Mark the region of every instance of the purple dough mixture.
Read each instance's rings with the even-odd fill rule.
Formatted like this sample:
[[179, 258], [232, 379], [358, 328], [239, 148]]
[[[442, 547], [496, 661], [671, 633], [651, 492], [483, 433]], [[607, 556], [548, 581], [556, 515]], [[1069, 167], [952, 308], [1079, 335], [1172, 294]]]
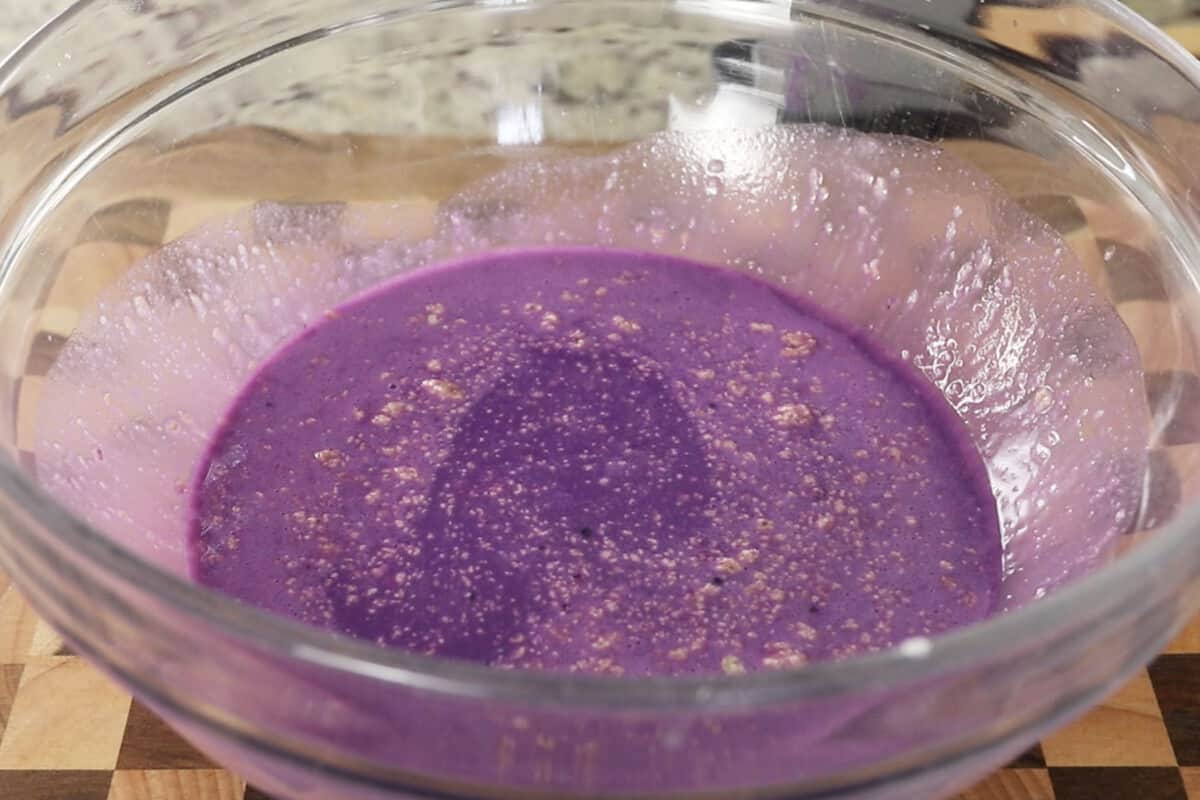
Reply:
[[632, 675], [678, 675], [777, 669], [873, 651], [979, 620], [995, 609], [1000, 593], [1002, 539], [983, 463], [954, 413], [925, 378], [834, 315], [753, 276], [672, 257], [601, 249], [548, 249], [485, 255], [408, 274], [326, 315], [264, 364], [231, 408], [198, 473], [190, 560], [199, 582], [263, 608], [381, 645], [512, 668]]

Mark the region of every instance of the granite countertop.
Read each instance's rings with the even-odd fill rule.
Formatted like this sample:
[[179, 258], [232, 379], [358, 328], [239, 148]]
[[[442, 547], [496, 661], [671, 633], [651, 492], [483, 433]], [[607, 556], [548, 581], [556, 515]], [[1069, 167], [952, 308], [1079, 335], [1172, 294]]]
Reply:
[[70, 5], [69, 0], [0, 0], [0, 20], [0, 54], [6, 54], [40, 26]]

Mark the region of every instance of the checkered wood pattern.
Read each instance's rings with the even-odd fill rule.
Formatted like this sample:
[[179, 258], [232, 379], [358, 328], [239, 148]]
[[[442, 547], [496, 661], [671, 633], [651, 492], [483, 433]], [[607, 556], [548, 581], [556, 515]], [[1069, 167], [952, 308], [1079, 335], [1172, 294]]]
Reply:
[[1200, 800], [1200, 618], [1183, 631], [1160, 657], [1101, 705], [1077, 721], [1054, 734], [1013, 763], [960, 796], [959, 800]]
[[[0, 574], [0, 798], [7, 800], [263, 800], [267, 797], [209, 761], [152, 714], [80, 658], [71, 655], [57, 635], [35, 615], [4, 576]], [[957, 800], [1200, 800], [1200, 618], [1157, 659], [1106, 702], [964, 794]]]

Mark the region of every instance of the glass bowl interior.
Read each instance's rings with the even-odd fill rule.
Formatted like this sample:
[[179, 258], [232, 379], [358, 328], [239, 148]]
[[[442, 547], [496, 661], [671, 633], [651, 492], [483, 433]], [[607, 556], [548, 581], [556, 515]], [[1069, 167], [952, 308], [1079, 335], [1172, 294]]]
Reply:
[[[1194, 166], [1189, 163], [1200, 71], [1162, 35], [1113, 4], [1090, 2], [1032, 8], [985, 3], [521, 2], [209, 4], [194, 6], [83, 3], [38, 35], [0, 69], [0, 95], [8, 101], [0, 145], [11, 178], [0, 185], [4, 231], [0, 291], [5, 459], [0, 465], [11, 529], [3, 555], [41, 607], [80, 647], [142, 690], [163, 689], [147, 663], [125, 660], [78, 620], [85, 610], [55, 606], [64, 579], [46, 560], [70, 550], [76, 586], [147, 594], [118, 607], [196, 626], [195, 651], [205, 635], [236, 643], [213, 659], [228, 674], [237, 647], [252, 648], [262, 673], [326, 690], [351, 707], [383, 685], [431, 695], [550, 708], [545, 714], [704, 713], [761, 709], [742, 746], [719, 757], [720, 780], [677, 755], [686, 735], [655, 720], [654, 763], [631, 760], [628, 734], [601, 736], [600, 773], [625, 759], [625, 774], [582, 779], [582, 766], [558, 767], [557, 788], [633, 792], [768, 784], [859, 785], [958, 754], [1013, 746], [1095, 696], [1153, 652], [1194, 605], [1197, 409]], [[700, 212], [720, 234], [699, 257], [758, 272], [824, 300], [851, 307], [847, 269], [794, 268], [762, 244], [780, 231], [778, 199], [818, 170], [841, 196], [851, 196], [852, 167], [878, 155], [846, 148], [841, 162], [780, 171], [796, 135], [839, 128], [935, 142], [954, 164], [969, 164], [1052, 229], [1071, 252], [1072, 273], [1051, 276], [1019, 268], [1027, 252], [1004, 248], [1015, 280], [993, 303], [1012, 312], [986, 331], [970, 296], [955, 329], [926, 324], [886, 325], [888, 300], [923, 290], [925, 319], [956, 278], [916, 265], [885, 292], [864, 292], [848, 315], [886, 335], [975, 425], [1007, 525], [1010, 612], [967, 630], [833, 666], [735, 678], [636, 681], [507, 673], [381, 650], [273, 618], [190, 584], [181, 555], [188, 475], [225, 405], [255, 364], [310, 317], [395, 273], [461, 252], [550, 242], [683, 250], [678, 238], [635, 226], [658, 205], [674, 221], [691, 197], [677, 187], [695, 171]], [[199, 700], [320, 763], [339, 763], [338, 725], [263, 705], [233, 706], [229, 675], [205, 678]], [[785, 767], [754, 762], [746, 752], [805, 708], [804, 741], [837, 744], [849, 721], [873, 732], [870, 745], [823, 764], [824, 750]], [[933, 186], [923, 183], [890, 230], [911, 229], [925, 216], [1000, 235], [1008, 212], [957, 201], [935, 210]], [[423, 754], [366, 749], [347, 773], [452, 775], [450, 754]], [[618, 232], [597, 232], [587, 197], [622, 158]], [[229, 239], [205, 251], [159, 258], [159, 248], [206, 224]], [[387, 269], [319, 270], [371, 246], [392, 257]], [[572, 186], [537, 178], [562, 158], [591, 160]], [[470, 234], [429, 246], [446, 215], [467, 213]], [[532, 210], [520, 230], [495, 224], [510, 205]], [[266, 279], [237, 237], [272, 251]], [[885, 733], [899, 707], [914, 736], [903, 744]], [[950, 697], [962, 702], [961, 722], [932, 724]], [[296, 236], [334, 219], [337, 243]], [[854, 703], [816, 713], [810, 704], [841, 697]], [[460, 778], [474, 787], [497, 778], [483, 769]], [[542, 726], [569, 742], [573, 735], [548, 716]], [[546, 783], [516, 767], [512, 785]], [[471, 746], [495, 747], [485, 724]], [[1043, 647], [1056, 654], [1016, 668]], [[204, 724], [227, 730], [215, 711]]]

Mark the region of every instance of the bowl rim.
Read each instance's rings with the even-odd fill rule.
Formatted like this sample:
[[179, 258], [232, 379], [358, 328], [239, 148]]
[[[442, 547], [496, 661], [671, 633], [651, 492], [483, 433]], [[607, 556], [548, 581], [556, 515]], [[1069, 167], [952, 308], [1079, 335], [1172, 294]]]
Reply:
[[[1123, 603], [1160, 567], [1190, 550], [1200, 553], [1200, 504], [1195, 505], [1122, 557], [1028, 605], [954, 631], [871, 654], [787, 670], [736, 675], [634, 678], [507, 670], [380, 647], [294, 621], [248, 605], [187, 580], [156, 565], [115, 542], [51, 497], [7, 450], [0, 454], [0, 498], [14, 505], [54, 539], [53, 546], [69, 548], [112, 577], [154, 597], [175, 610], [245, 641], [249, 646], [337, 672], [413, 689], [463, 698], [489, 698], [537, 706], [578, 706], [608, 713], [629, 710], [689, 711], [755, 707], [888, 687], [987, 662], [1000, 652], [1021, 652], [1063, 628], [1062, 620], [1090, 620]], [[1173, 67], [1200, 92], [1200, 63], [1165, 32], [1115, 0], [1074, 0], [1077, 6], [1105, 17], [1146, 44], [1155, 57]], [[52, 44], [54, 34], [87, 9], [111, 4], [112, 0], [79, 0], [42, 26], [0, 62], [1, 85], [42, 47]], [[38, 537], [16, 514], [0, 509], [18, 537]]]

